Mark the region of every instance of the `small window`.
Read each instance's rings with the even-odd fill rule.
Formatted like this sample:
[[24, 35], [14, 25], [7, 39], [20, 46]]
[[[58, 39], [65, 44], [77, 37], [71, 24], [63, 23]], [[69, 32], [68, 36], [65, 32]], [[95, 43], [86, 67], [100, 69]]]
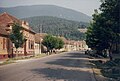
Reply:
[[4, 37], [3, 39], [3, 49], [7, 48], [6, 47], [5, 44], [6, 46], [6, 42], [4, 41], [6, 41]]
[[10, 27], [9, 23], [7, 26], [8, 27]]

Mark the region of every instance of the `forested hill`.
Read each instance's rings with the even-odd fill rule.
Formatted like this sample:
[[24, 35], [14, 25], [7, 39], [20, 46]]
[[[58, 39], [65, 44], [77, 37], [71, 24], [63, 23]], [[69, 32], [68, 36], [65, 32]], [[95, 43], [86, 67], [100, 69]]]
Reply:
[[44, 34], [45, 33], [56, 35], [60, 35], [66, 37], [67, 39], [80, 40], [84, 39], [84, 37], [85, 37], [83, 33], [82, 33], [77, 29], [82, 28], [87, 28], [85, 27], [89, 24], [88, 23], [80, 22], [73, 21], [60, 18], [48, 16], [35, 16], [37, 17], [32, 17], [21, 19], [26, 21], [29, 22], [30, 25], [34, 31], [39, 32], [39, 27], [42, 27], [40, 28]]
[[24, 18], [38, 16], [51, 16], [60, 18], [64, 18], [70, 20], [78, 21], [81, 22], [79, 21], [84, 22], [89, 22], [91, 19], [91, 17], [81, 12], [76, 11], [71, 9], [66, 8], [53, 5], [31, 5], [29, 6], [24, 6], [10, 7], [0, 7], [0, 13], [6, 12], [18, 18]]

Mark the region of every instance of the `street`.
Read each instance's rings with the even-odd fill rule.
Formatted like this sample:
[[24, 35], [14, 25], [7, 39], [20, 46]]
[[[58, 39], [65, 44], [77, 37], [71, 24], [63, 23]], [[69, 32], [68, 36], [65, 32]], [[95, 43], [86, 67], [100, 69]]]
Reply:
[[20, 62], [6, 65], [0, 66], [0, 81], [95, 81], [92, 69], [90, 68], [90, 64], [88, 60], [89, 60], [86, 55], [83, 54], [85, 53], [78, 51], [80, 52], [67, 52], [62, 54], [58, 54], [45, 57], [37, 59], [35, 59], [27, 61]]

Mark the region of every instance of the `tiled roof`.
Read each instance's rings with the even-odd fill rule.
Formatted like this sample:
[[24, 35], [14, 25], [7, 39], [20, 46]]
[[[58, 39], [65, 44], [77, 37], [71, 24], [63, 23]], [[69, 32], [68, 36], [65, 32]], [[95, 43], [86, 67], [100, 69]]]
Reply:
[[[5, 12], [1, 14], [0, 15], [0, 26], [6, 27], [7, 29], [7, 25], [15, 23], [20, 23], [18, 24], [22, 25], [22, 20], [18, 19], [15, 17]], [[35, 31], [33, 31], [29, 26], [29, 29], [24, 28], [27, 30], [33, 33], [35, 33]]]
[[35, 34], [36, 32], [30, 27], [29, 26], [29, 30]]
[[48, 34], [44, 33], [38, 33], [34, 35], [37, 37], [39, 37], [43, 38]]
[[0, 15], [0, 24], [1, 26], [5, 26], [11, 23], [17, 23], [21, 24], [22, 21], [16, 18], [5, 12], [1, 14]]
[[68, 41], [65, 37], [58, 37], [63, 40], [65, 44], [69, 42]]
[[35, 35], [35, 42], [38, 43], [42, 40], [40, 39], [42, 39], [48, 34], [44, 33], [38, 33], [36, 34]]

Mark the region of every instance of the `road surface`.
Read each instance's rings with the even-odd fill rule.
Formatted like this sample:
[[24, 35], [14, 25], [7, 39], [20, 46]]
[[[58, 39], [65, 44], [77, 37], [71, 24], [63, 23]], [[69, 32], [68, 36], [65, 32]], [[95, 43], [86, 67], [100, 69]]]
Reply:
[[0, 81], [95, 81], [92, 69], [90, 68], [90, 64], [86, 55], [83, 54], [85, 53], [79, 52], [68, 52], [66, 53], [53, 55], [37, 59], [35, 59], [27, 61], [22, 61], [17, 63], [11, 64], [0, 66]]

